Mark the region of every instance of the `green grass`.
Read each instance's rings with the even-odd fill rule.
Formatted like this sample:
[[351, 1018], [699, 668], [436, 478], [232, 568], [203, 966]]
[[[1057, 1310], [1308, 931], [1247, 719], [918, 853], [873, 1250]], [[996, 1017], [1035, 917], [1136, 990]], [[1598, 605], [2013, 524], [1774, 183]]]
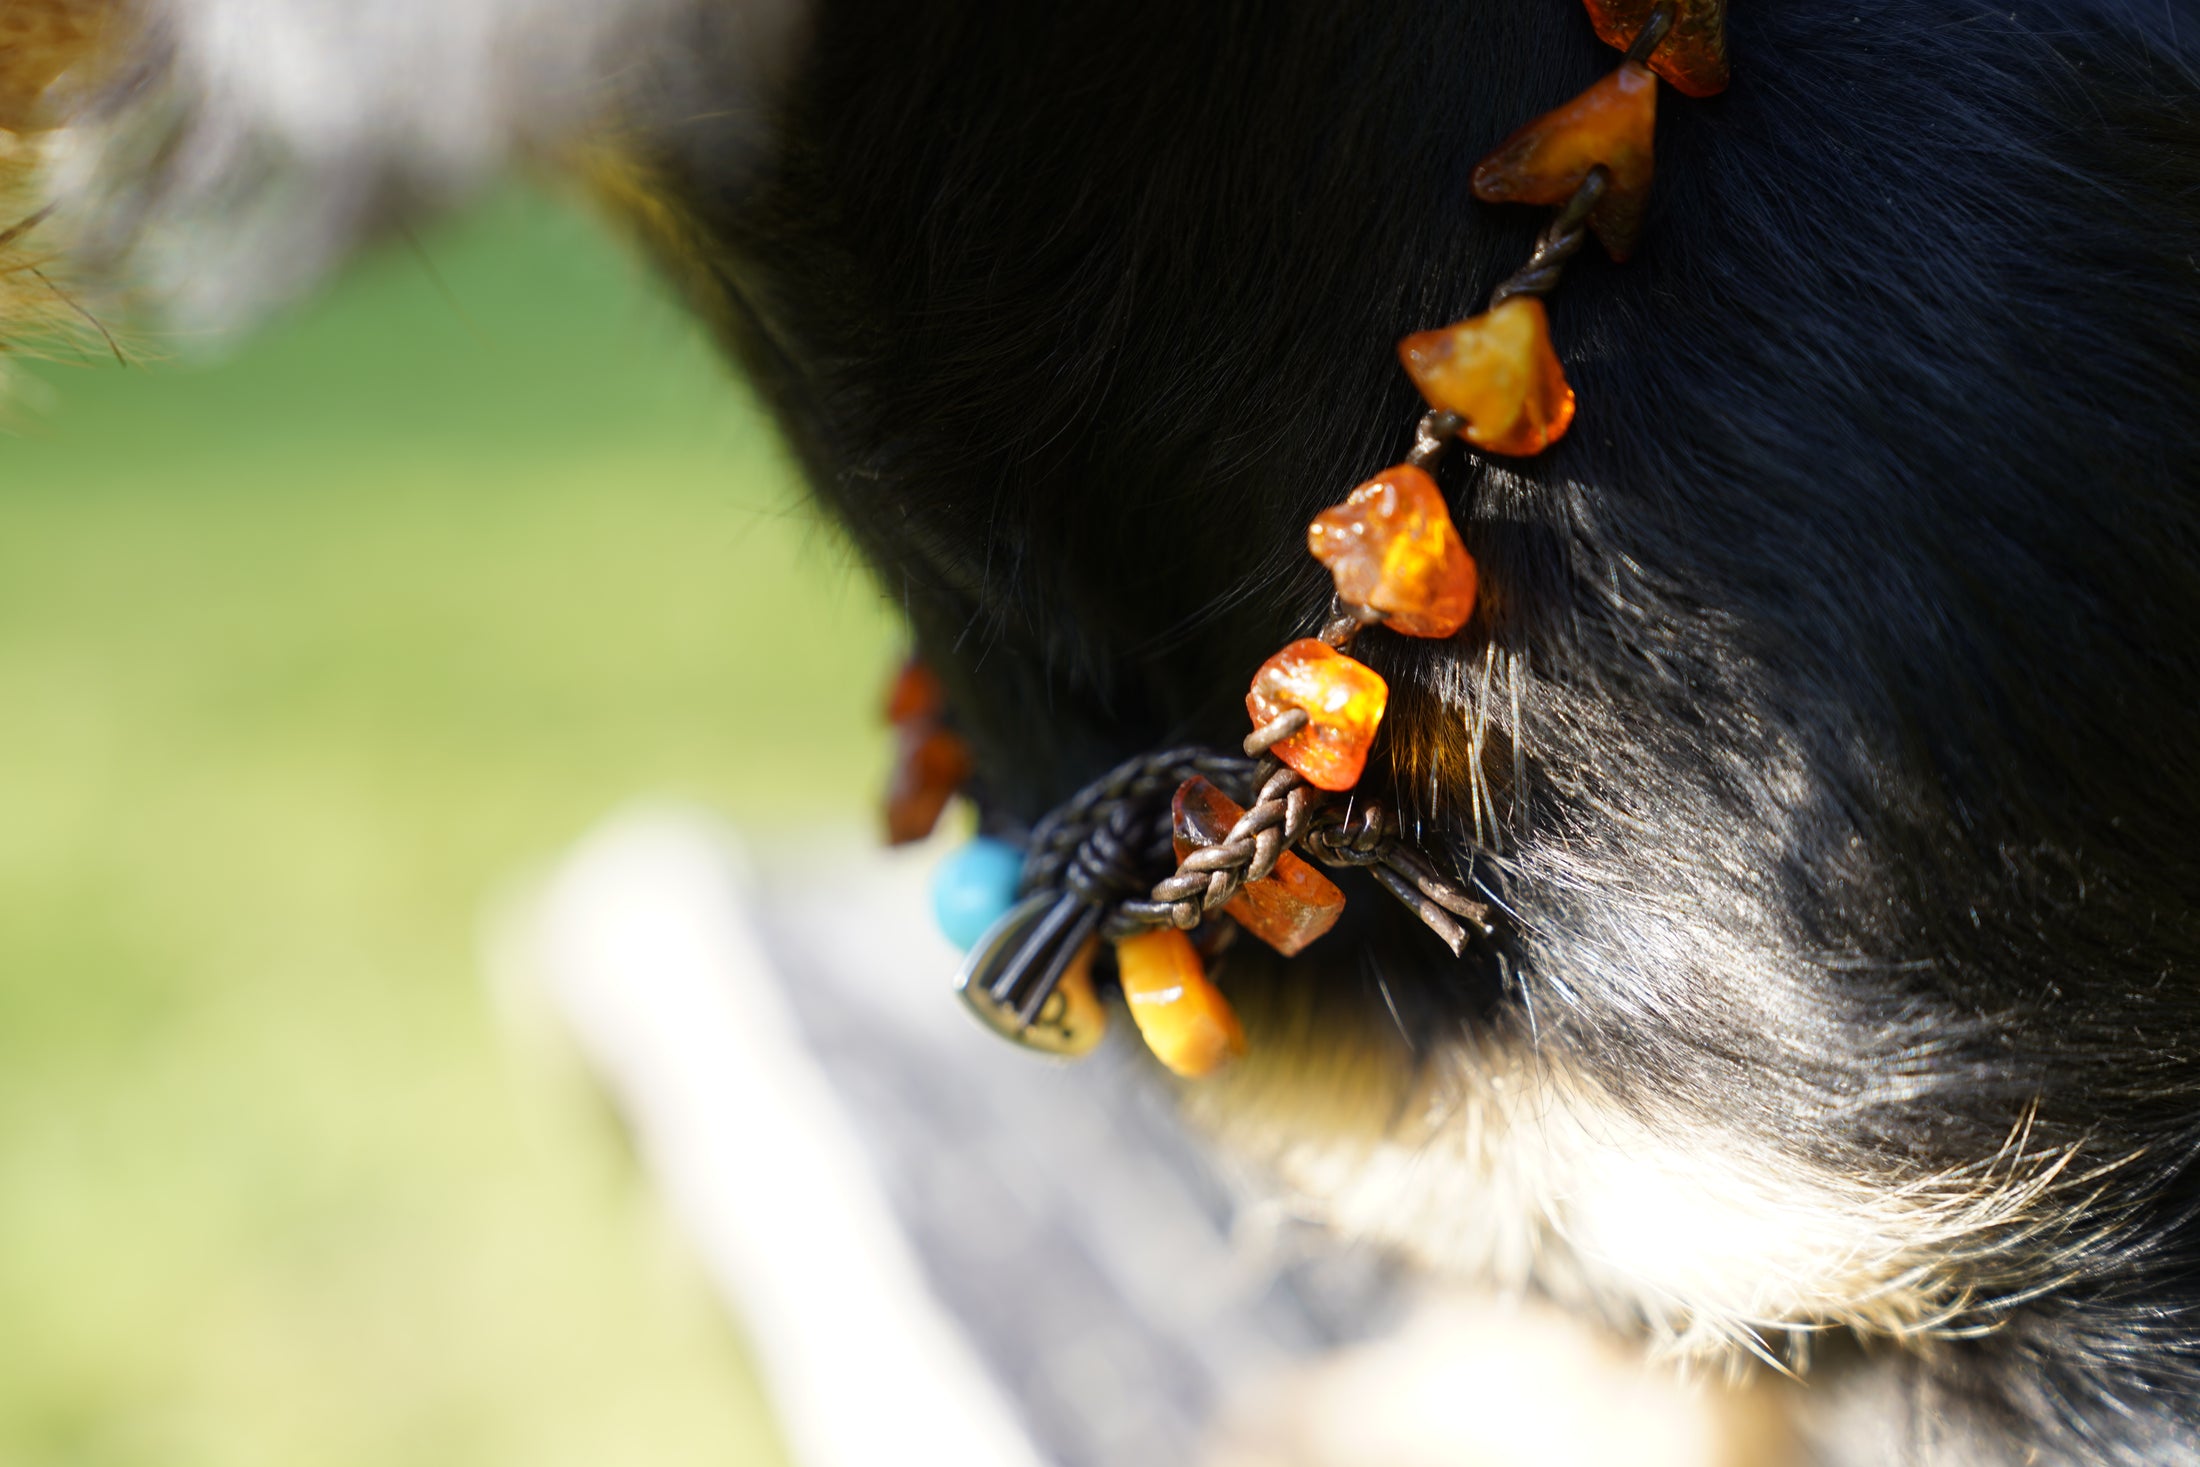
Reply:
[[220, 368], [45, 369], [0, 456], [0, 1462], [118, 1467], [771, 1464], [777, 1451], [736, 1342], [604, 1141], [530, 1086], [477, 975], [477, 923], [501, 884], [634, 794], [694, 794], [753, 824], [858, 820], [869, 792], [841, 772], [884, 764], [871, 706], [895, 643], [888, 615], [799, 501], [775, 440], [690, 326], [586, 220], [516, 196], [424, 242], [438, 277], [396, 249]]

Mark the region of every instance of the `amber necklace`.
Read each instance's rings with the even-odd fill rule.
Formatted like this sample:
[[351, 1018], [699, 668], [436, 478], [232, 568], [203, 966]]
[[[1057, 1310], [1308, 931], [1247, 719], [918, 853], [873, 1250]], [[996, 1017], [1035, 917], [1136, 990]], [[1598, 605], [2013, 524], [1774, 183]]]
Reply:
[[[1599, 39], [1628, 53], [1616, 72], [1507, 137], [1476, 166], [1473, 191], [1484, 202], [1559, 206], [1524, 265], [1494, 290], [1483, 314], [1399, 342], [1402, 365], [1430, 405], [1406, 461], [1380, 473], [1311, 521], [1307, 547], [1333, 574], [1336, 598], [1319, 634], [1292, 641], [1259, 667], [1244, 701], [1253, 726], [1240, 756], [1192, 746], [1145, 755], [1111, 771], [1038, 822], [1021, 848], [980, 837], [942, 867], [934, 898], [944, 931], [969, 951], [956, 985], [970, 1009], [999, 1034], [1048, 1053], [1080, 1056], [1098, 1043], [1107, 1022], [1093, 973], [1105, 941], [1130, 1014], [1155, 1056], [1180, 1076], [1206, 1076], [1244, 1051], [1243, 1028], [1206, 969], [1240, 929], [1289, 957], [1333, 927], [1345, 896], [1311, 864], [1364, 867], [1458, 954], [1474, 934], [1491, 935], [1491, 910], [1434, 867], [1371, 800], [1335, 801], [1358, 784], [1388, 700], [1384, 678], [1348, 654], [1361, 629], [1379, 623], [1404, 636], [1448, 640], [1470, 621], [1479, 578], [1432, 474], [1454, 439], [1501, 457], [1535, 455], [1565, 434], [1576, 409], [1541, 303], [1592, 232], [1615, 262], [1626, 261], [1641, 236], [1652, 178], [1658, 77], [1697, 98], [1725, 88], [1724, 0], [1584, 0]], [[890, 840], [921, 839], [970, 772], [969, 753], [949, 726], [936, 680], [911, 663], [888, 701], [902, 750], [887, 809]]]

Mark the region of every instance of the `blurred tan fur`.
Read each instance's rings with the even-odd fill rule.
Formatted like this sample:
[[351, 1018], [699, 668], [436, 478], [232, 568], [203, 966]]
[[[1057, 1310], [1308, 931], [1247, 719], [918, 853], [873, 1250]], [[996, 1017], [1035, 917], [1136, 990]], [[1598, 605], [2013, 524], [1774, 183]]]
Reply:
[[55, 82], [95, 51], [114, 12], [110, 0], [5, 0], [0, 5], [0, 128], [16, 135], [34, 131], [49, 120], [42, 103]]
[[100, 334], [92, 318], [58, 274], [53, 239], [58, 230], [43, 190], [54, 131], [64, 116], [51, 97], [67, 79], [84, 79], [123, 28], [112, 0], [0, 0], [0, 357]]

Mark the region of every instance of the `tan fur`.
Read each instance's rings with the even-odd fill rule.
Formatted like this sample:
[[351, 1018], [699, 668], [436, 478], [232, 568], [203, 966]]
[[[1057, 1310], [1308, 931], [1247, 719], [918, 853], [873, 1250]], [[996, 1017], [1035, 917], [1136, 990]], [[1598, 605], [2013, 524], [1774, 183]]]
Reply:
[[0, 130], [0, 368], [6, 355], [45, 345], [66, 334], [74, 313], [53, 286], [51, 253], [40, 236], [40, 189], [42, 149], [37, 141]]
[[0, 129], [20, 134], [51, 123], [43, 101], [55, 82], [95, 52], [108, 27], [113, 7], [108, 0], [0, 0]]
[[43, 188], [54, 129], [67, 119], [56, 99], [70, 81], [87, 84], [124, 29], [111, 0], [0, 0], [0, 355], [102, 334], [70, 286], [55, 243], [64, 223], [49, 211]]
[[650, 254], [684, 298], [707, 320], [727, 319], [726, 282], [704, 263], [710, 256], [687, 219], [667, 203], [669, 193], [625, 138], [612, 131], [568, 148], [559, 159], [566, 176], [574, 179], [594, 206]]
[[1516, 1292], [1537, 1290], [1624, 1327], [1646, 1327], [1664, 1354], [1729, 1364], [1803, 1354], [1808, 1332], [1835, 1326], [1906, 1337], [1981, 1327], [1991, 1319], [1983, 1306], [2049, 1283], [2031, 1262], [2048, 1195], [2098, 1179], [2077, 1174], [2072, 1154], [2031, 1152], [2021, 1125], [1998, 1157], [1964, 1172], [1909, 1177], [1842, 1175], [1696, 1127], [1663, 1134], [1567, 1066], [1500, 1042], [1464, 1043], [1418, 1069], [1374, 1039], [1358, 1042], [1304, 1015], [1265, 1014], [1250, 1057], [1231, 1078], [1193, 1092], [1189, 1103], [1223, 1140], [1270, 1163], [1325, 1223], [1396, 1247], [1448, 1275]]

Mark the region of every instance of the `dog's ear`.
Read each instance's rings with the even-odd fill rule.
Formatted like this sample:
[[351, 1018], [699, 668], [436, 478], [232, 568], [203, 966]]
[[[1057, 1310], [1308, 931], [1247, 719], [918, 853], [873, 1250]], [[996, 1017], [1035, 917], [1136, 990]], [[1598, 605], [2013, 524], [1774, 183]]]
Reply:
[[[730, 168], [756, 146], [765, 90], [792, 58], [803, 0], [196, 0], [0, 0], [0, 196], [10, 208], [0, 227], [36, 216], [39, 258], [130, 289], [193, 341], [245, 326], [315, 285], [361, 245], [462, 202], [519, 166], [563, 168], [604, 138], [709, 111], [725, 119], [712, 134]], [[53, 293], [11, 274], [0, 275], [0, 338], [56, 319]]]

